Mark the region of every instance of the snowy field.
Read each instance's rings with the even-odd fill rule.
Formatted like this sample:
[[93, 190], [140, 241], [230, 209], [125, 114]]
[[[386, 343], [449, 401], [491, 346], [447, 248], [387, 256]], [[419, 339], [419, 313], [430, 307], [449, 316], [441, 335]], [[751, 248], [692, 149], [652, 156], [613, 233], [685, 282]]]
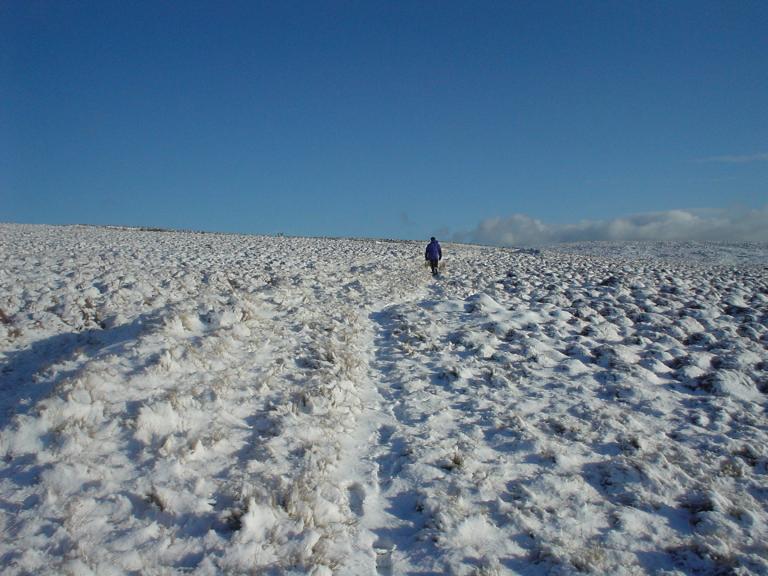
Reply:
[[444, 275], [434, 281], [422, 265], [424, 243], [264, 237], [5, 224], [0, 226], [0, 566], [2, 574], [310, 574], [387, 575], [410, 574], [767, 574], [768, 568], [768, 250], [767, 246], [698, 244], [573, 245], [540, 252], [446, 244]]
[[747, 265], [767, 267], [768, 263], [768, 244], [736, 243], [730, 244], [699, 242], [674, 242], [668, 241], [652, 242], [623, 242], [619, 243], [599, 241], [583, 243], [561, 244], [556, 247], [557, 252], [564, 253], [596, 255], [615, 259], [648, 260], [663, 260], [680, 263], [695, 262], [712, 265], [732, 265], [736, 266]]

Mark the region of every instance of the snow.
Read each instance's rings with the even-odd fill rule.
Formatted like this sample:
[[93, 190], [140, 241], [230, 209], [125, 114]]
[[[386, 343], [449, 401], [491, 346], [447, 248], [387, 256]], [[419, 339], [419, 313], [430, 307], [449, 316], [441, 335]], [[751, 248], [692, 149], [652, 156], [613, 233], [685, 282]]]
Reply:
[[444, 273], [435, 281], [422, 266], [423, 243], [369, 240], [256, 237], [111, 228], [0, 225], [0, 565], [4, 574], [386, 574], [768, 574], [768, 420], [768, 246], [701, 243], [585, 243], [535, 251], [446, 244]]

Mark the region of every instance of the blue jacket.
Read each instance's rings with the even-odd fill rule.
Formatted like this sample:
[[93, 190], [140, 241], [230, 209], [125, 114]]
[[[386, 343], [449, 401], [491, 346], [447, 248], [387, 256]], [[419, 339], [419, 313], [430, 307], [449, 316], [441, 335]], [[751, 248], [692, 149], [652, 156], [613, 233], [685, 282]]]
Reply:
[[425, 260], [441, 260], [442, 256], [441, 246], [437, 240], [433, 240], [427, 245], [425, 253]]

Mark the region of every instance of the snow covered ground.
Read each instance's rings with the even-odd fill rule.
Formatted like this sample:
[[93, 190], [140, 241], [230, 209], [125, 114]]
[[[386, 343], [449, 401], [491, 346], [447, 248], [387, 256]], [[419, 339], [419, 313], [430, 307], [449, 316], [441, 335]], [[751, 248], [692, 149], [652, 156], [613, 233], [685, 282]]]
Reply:
[[422, 266], [423, 243], [262, 237], [0, 224], [0, 566], [4, 574], [703, 574], [768, 574], [768, 250], [765, 246], [696, 244], [582, 245], [538, 252], [444, 244], [446, 270], [437, 281]]
[[742, 242], [742, 243], [687, 242], [673, 241], [645, 242], [632, 241], [616, 242], [590, 242], [561, 244], [553, 249], [560, 253], [585, 254], [615, 259], [636, 260], [645, 259], [656, 260], [661, 259], [674, 262], [685, 263], [693, 261], [707, 265], [746, 265], [767, 267], [768, 263], [768, 244], [763, 244]]

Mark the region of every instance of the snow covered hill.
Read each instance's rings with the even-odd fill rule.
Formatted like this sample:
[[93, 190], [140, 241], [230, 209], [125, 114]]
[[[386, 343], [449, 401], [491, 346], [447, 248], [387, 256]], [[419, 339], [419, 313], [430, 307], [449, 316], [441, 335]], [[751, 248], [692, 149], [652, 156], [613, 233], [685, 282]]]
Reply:
[[703, 245], [581, 246], [536, 252], [445, 244], [446, 271], [437, 281], [422, 267], [423, 244], [366, 240], [282, 238], [0, 224], [0, 567], [4, 574], [724, 574], [768, 574], [768, 250], [764, 247]]

